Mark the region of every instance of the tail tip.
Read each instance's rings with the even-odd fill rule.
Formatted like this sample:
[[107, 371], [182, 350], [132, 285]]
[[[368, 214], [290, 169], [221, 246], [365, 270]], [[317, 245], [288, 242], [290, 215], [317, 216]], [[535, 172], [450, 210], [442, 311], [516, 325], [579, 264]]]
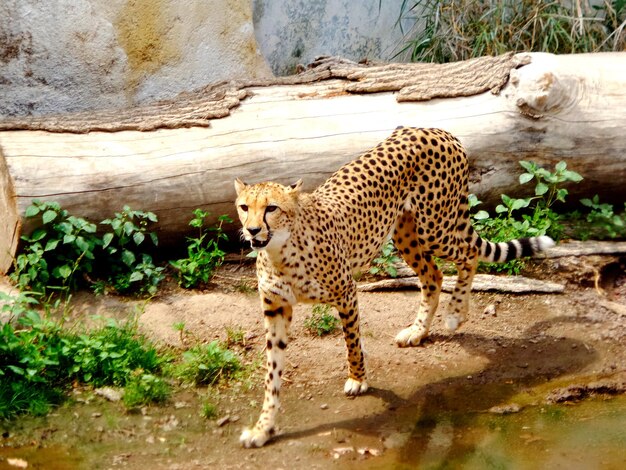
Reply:
[[543, 235], [536, 238], [537, 246], [537, 251], [544, 251], [550, 248], [555, 246], [556, 244], [555, 242], [551, 237]]

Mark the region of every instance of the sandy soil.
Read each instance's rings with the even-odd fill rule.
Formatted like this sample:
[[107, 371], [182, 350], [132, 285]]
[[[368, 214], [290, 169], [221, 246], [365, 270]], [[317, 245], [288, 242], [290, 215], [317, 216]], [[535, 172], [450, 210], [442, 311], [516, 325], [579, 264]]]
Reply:
[[[440, 413], [466, 415], [488, 411], [505, 412], [543, 404], [555, 389], [605, 380], [619, 388], [626, 378], [626, 317], [599, 305], [600, 296], [593, 283], [596, 271], [615, 259], [586, 257], [543, 261], [530, 274], [567, 285], [564, 295], [474, 293], [469, 321], [455, 334], [446, 333], [440, 317], [436, 318], [429, 338], [417, 348], [398, 349], [392, 341], [396, 333], [413, 321], [420, 292], [360, 293], [363, 331], [371, 390], [364, 396], [349, 400], [342, 393], [346, 372], [345, 347], [340, 334], [321, 338], [309, 335], [302, 324], [312, 307], [297, 306], [287, 355], [288, 363], [283, 387], [279, 437], [262, 449], [244, 450], [238, 444], [239, 431], [256, 420], [262, 399], [262, 371], [258, 371], [248, 380], [219, 389], [219, 393], [202, 390], [187, 390], [174, 397], [168, 406], [144, 408], [143, 413], [124, 413], [120, 404], [107, 402], [87, 391], [77, 390], [76, 397], [81, 404], [64, 407], [46, 419], [17, 425], [4, 433], [5, 445], [33, 464], [44, 458], [59, 464], [42, 468], [384, 468], [416, 465], [432, 449], [437, 417]], [[201, 341], [227, 338], [227, 328], [244, 330], [247, 346], [240, 351], [250, 362], [263, 356], [263, 326], [256, 293], [247, 291], [255, 282], [251, 265], [230, 263], [223, 267], [209, 290], [188, 292], [171, 285], [145, 305], [112, 297], [96, 298], [84, 294], [76, 299], [74, 314], [87, 313], [123, 317], [134, 308], [143, 309], [140, 328], [155, 340], [178, 347]], [[199, 418], [200, 403], [209, 394], [219, 404], [217, 420]], [[612, 277], [614, 300], [623, 302], [620, 289], [625, 282]], [[183, 321], [186, 332], [182, 335], [171, 326]], [[443, 293], [440, 311], [450, 298]], [[416, 422], [421, 422], [420, 436], [416, 436]]]

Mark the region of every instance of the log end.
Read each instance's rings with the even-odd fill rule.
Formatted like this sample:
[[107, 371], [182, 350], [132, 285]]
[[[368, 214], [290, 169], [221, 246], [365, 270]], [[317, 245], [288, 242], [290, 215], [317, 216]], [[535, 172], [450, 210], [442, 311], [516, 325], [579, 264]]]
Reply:
[[8, 170], [6, 160], [0, 147], [0, 247], [0, 270], [4, 275], [9, 271], [13, 263], [19, 240], [19, 235], [21, 227], [20, 217], [18, 217], [18, 211], [16, 203], [16, 197], [12, 178]]

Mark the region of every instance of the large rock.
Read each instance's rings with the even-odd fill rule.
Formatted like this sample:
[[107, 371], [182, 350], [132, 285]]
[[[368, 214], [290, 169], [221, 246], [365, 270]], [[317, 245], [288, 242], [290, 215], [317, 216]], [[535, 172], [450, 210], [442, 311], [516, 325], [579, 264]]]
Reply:
[[258, 50], [252, 24], [252, 9], [250, 0], [191, 0], [184, 2], [173, 0], [59, 0], [50, 3], [37, 0], [1, 0], [0, 8], [0, 116], [35, 115], [92, 109], [121, 107], [175, 96], [179, 92], [198, 88], [212, 82], [234, 78], [255, 78], [272, 76], [269, 67]]
[[[363, 59], [390, 61], [401, 49], [404, 42], [403, 31], [397, 22], [405, 0], [363, 0], [358, 2], [351, 0], [254, 0], [254, 22], [255, 32], [259, 46], [276, 75], [288, 75], [294, 73], [297, 65], [312, 63], [316, 56], [325, 55], [339, 56], [356, 61]], [[401, 22], [405, 32], [411, 29], [415, 23], [414, 19], [406, 18]]]

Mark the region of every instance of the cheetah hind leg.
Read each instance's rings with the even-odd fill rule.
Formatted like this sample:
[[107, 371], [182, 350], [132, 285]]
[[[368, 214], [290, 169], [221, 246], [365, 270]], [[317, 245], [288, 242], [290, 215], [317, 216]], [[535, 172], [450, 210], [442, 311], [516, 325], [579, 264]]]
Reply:
[[471, 287], [477, 266], [478, 260], [477, 258], [471, 261], [455, 262], [458, 273], [457, 281], [448, 306], [445, 318], [446, 328], [451, 332], [456, 331], [467, 319], [467, 314], [469, 310], [469, 302]]
[[438, 305], [443, 277], [441, 272], [436, 265], [432, 256], [421, 251], [419, 243], [415, 236], [416, 226], [413, 214], [406, 212], [397, 220], [394, 236], [394, 244], [403, 258], [419, 277], [422, 286], [420, 303], [417, 317], [411, 326], [400, 331], [395, 338], [396, 344], [401, 347], [417, 346], [427, 336], [433, 317]]

